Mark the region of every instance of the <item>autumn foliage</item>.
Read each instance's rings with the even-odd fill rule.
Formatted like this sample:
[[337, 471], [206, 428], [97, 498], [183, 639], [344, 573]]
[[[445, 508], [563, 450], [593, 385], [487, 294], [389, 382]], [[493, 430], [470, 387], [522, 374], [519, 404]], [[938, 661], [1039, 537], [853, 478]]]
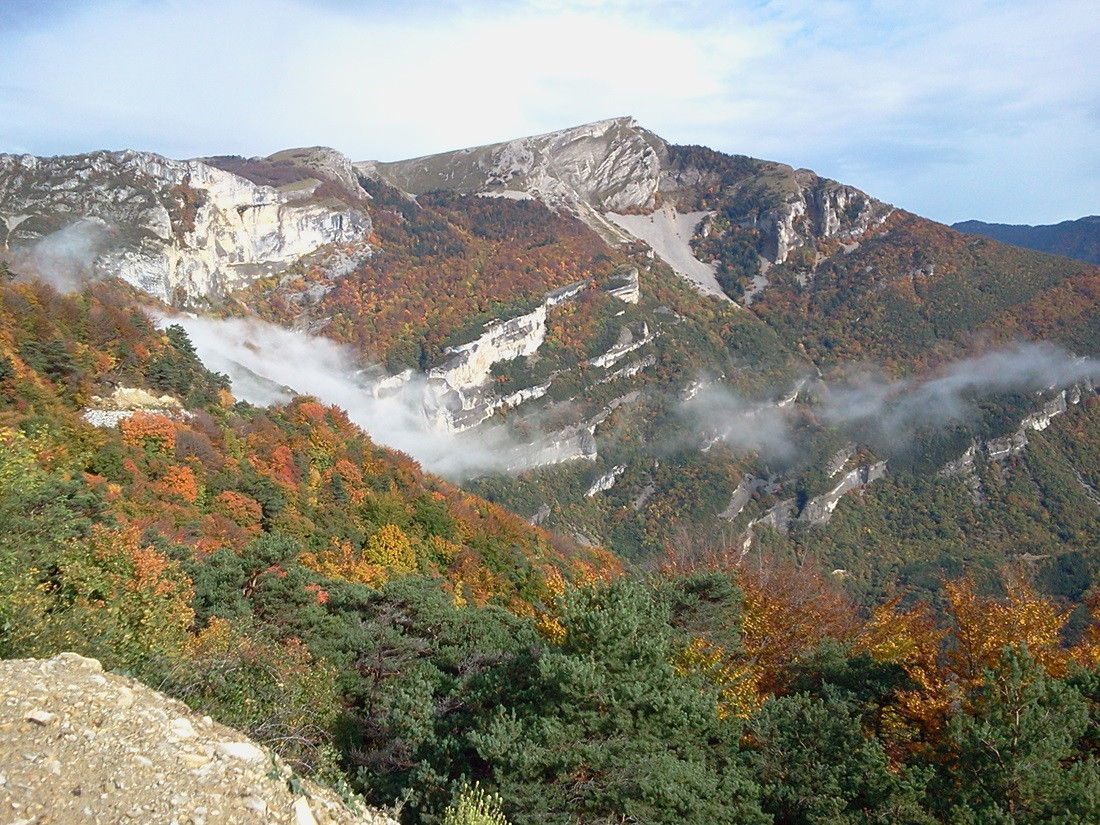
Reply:
[[382, 183], [372, 184], [374, 226], [381, 251], [360, 265], [355, 272], [336, 281], [314, 305], [299, 296], [325, 277], [320, 270], [303, 269], [297, 279], [284, 275], [278, 288], [260, 282], [247, 298], [265, 318], [283, 322], [296, 321], [302, 314], [326, 318], [323, 333], [394, 369], [435, 365], [448, 345], [473, 339], [484, 322], [530, 310], [549, 290], [610, 273], [618, 263], [606, 245], [577, 219], [552, 212], [539, 202], [436, 194], [420, 196], [414, 204]]

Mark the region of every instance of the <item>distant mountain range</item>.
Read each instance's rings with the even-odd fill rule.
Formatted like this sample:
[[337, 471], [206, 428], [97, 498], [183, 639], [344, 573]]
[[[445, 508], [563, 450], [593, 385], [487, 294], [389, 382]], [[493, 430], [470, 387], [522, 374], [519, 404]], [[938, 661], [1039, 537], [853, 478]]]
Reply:
[[1019, 225], [988, 223], [976, 220], [969, 220], [953, 224], [952, 228], [964, 233], [982, 235], [1006, 243], [1043, 252], [1061, 255], [1100, 265], [1100, 216], [1094, 215], [1050, 225]]

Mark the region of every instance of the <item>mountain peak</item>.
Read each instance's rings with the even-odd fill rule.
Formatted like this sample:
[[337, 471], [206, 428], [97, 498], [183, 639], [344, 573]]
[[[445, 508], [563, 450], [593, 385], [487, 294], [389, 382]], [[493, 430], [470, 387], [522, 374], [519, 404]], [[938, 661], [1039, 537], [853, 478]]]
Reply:
[[370, 162], [355, 165], [362, 174], [391, 185], [412, 197], [434, 191], [540, 200], [552, 209], [573, 213], [608, 240], [616, 243], [642, 240], [675, 270], [714, 294], [724, 294], [714, 277], [711, 264], [694, 258], [691, 240], [704, 220], [709, 221], [717, 204], [735, 196], [740, 206], [725, 218], [742, 230], [755, 233], [764, 264], [782, 263], [795, 248], [815, 246], [809, 236], [856, 238], [882, 219], [890, 208], [854, 189], [821, 178], [811, 171], [697, 147], [676, 147], [640, 125], [633, 116], [619, 116], [531, 137], [395, 162]]
[[607, 119], [540, 135], [394, 162], [364, 162], [355, 165], [362, 174], [386, 183], [412, 196], [435, 190], [543, 200], [549, 207], [573, 212], [607, 237], [622, 240], [622, 233], [603, 217], [604, 212], [650, 211], [655, 207], [661, 171], [667, 158], [667, 143], [641, 126], [630, 116]]

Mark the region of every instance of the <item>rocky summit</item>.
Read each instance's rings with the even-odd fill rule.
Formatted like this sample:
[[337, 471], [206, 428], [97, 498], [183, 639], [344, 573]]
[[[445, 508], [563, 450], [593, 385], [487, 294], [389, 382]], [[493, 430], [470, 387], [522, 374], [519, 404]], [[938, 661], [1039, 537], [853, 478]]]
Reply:
[[[770, 263], [783, 263], [793, 249], [811, 244], [814, 237], [857, 238], [888, 215], [890, 208], [858, 190], [782, 164], [741, 157], [737, 166], [715, 163], [714, 154], [673, 146], [628, 116], [507, 142], [389, 163], [371, 161], [355, 164], [366, 177], [379, 179], [413, 196], [436, 190], [489, 196], [538, 199], [554, 209], [568, 209], [612, 242], [645, 241], [680, 274], [687, 274], [678, 261], [695, 231], [709, 232], [706, 224], [715, 215], [702, 193], [722, 187], [745, 199], [767, 193], [769, 206], [738, 217], [741, 226], [766, 236], [766, 257]], [[660, 243], [668, 223], [677, 224], [680, 216], [692, 217], [679, 244]], [[657, 224], [636, 219], [658, 211]]]

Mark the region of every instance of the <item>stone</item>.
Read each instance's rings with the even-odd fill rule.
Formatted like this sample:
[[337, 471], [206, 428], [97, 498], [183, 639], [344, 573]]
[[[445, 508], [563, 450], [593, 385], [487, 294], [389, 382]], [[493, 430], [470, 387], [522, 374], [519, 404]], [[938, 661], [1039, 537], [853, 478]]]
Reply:
[[100, 673], [103, 669], [102, 665], [97, 659], [82, 656], [76, 653], [70, 652], [64, 652], [59, 654], [52, 660], [61, 664], [75, 666], [87, 669], [93, 672]]
[[267, 813], [268, 807], [266, 802], [259, 798], [254, 796], [248, 796], [243, 801], [245, 808], [259, 815], [263, 815]]
[[47, 726], [52, 724], [57, 720], [57, 715], [40, 709], [36, 709], [26, 715], [26, 720], [41, 726]]
[[192, 724], [188, 719], [181, 717], [173, 720], [170, 724], [170, 731], [172, 735], [179, 739], [191, 739], [196, 737], [196, 733]]
[[133, 692], [128, 688], [123, 687], [118, 690], [115, 705], [120, 710], [124, 710], [132, 706], [134, 701]]
[[317, 825], [317, 822], [307, 801], [304, 797], [298, 797], [295, 801], [292, 809], [295, 819], [295, 825]]
[[215, 745], [215, 750], [223, 756], [246, 761], [262, 761], [266, 760], [266, 756], [263, 750], [256, 746], [250, 743], [241, 741], [242, 742], [221, 742]]
[[179, 759], [186, 765], [193, 768], [198, 768], [204, 766], [209, 762], [209, 758], [203, 754], [191, 753], [179, 753]]

